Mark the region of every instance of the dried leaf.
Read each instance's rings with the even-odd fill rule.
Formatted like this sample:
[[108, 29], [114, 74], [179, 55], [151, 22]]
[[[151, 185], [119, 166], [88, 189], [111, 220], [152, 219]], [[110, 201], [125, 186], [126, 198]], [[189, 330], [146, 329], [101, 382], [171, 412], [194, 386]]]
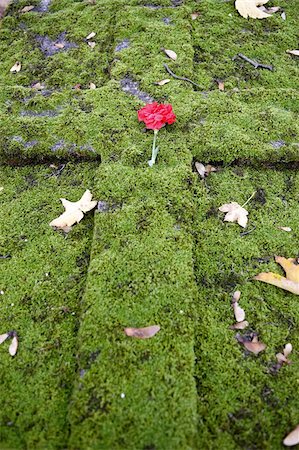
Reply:
[[274, 285], [297, 295], [299, 295], [299, 264], [297, 259], [291, 258], [287, 258], [276, 256], [275, 261], [282, 266], [286, 273], [286, 278], [278, 274], [270, 272], [265, 272], [261, 273], [254, 277], [255, 280], [262, 281], [266, 283]]
[[162, 86], [170, 82], [172, 80], [168, 79], [163, 79], [165, 80], [161, 80], [155, 83], [157, 85]]
[[128, 336], [137, 338], [142, 339], [150, 338], [154, 336], [160, 329], [160, 326], [156, 325], [155, 325], [143, 328], [125, 328], [125, 334]]
[[286, 20], [286, 14], [284, 11], [281, 15], [281, 18], [284, 20]]
[[279, 229], [284, 231], [286, 232], [290, 232], [293, 230], [289, 227], [285, 227], [281, 226], [283, 227], [278, 227]]
[[230, 330], [231, 329], [235, 330], [233, 329], [242, 330], [244, 329], [250, 324], [246, 321], [243, 321], [239, 322], [235, 324], [230, 326]]
[[283, 444], [286, 446], [293, 446], [298, 444], [299, 442], [299, 425], [290, 433], [289, 433], [283, 441]]
[[240, 298], [241, 294], [241, 292], [239, 291], [235, 291], [232, 298], [232, 303], [238, 302]]
[[86, 38], [86, 40], [92, 39], [96, 34], [95, 32], [91, 32]]
[[224, 221], [233, 222], [237, 222], [241, 227], [245, 228], [247, 224], [248, 218], [247, 219], [248, 211], [241, 206], [237, 203], [236, 202], [232, 202], [232, 203], [223, 205], [218, 209], [222, 212], [226, 212], [227, 213], [224, 218]]
[[12, 339], [12, 341], [9, 347], [9, 352], [11, 356], [15, 356], [16, 352], [17, 354], [18, 344], [18, 340], [16, 335], [14, 335]]
[[61, 49], [65, 47], [65, 43], [55, 43], [54, 46], [59, 49]]
[[10, 72], [14, 72], [15, 73], [20, 72], [21, 68], [21, 64], [18, 60], [10, 70]]
[[233, 305], [234, 312], [235, 318], [237, 322], [243, 322], [245, 319], [245, 311], [239, 306], [238, 302], [234, 302]]
[[0, 20], [4, 15], [6, 10], [10, 4], [12, 0], [0, 0]]
[[218, 80], [217, 83], [218, 83], [218, 87], [219, 91], [223, 91], [225, 90], [224, 87], [224, 82], [220, 80]]
[[278, 364], [280, 364], [280, 366], [284, 363], [288, 363], [288, 359], [281, 353], [277, 353], [279, 354], [276, 354], [276, 359], [277, 357]]
[[5, 334], [0, 335], [0, 344], [2, 344], [9, 336], [9, 334], [7, 333], [3, 333]]
[[287, 358], [292, 351], [292, 345], [293, 344], [289, 343], [287, 344], [286, 344], [283, 353], [284, 351], [284, 356]]
[[29, 5], [24, 7], [20, 10], [20, 13], [26, 13], [34, 9], [36, 7], [33, 5]]
[[197, 12], [195, 12], [191, 14], [191, 18], [192, 20], [196, 20], [199, 16], [200, 14]]
[[31, 86], [34, 90], [35, 89], [39, 90], [44, 89], [45, 86], [39, 82], [36, 83]]
[[160, 50], [164, 51], [164, 52], [168, 57], [174, 61], [176, 61], [177, 57], [177, 54], [172, 50], [163, 48]]
[[209, 164], [206, 166], [205, 167], [206, 175], [208, 175], [212, 172], [216, 172], [218, 170], [215, 167]]
[[264, 12], [259, 9], [258, 6], [265, 4], [270, 0], [236, 0], [235, 3], [235, 7], [241, 16], [247, 19], [248, 17], [253, 18], [262, 19], [266, 18], [271, 17], [271, 15]]
[[195, 167], [199, 175], [203, 178], [204, 178], [206, 173], [206, 169], [204, 165], [203, 164], [199, 162], [195, 162]]
[[96, 46], [96, 42], [90, 41], [89, 40], [88, 44], [92, 49]]
[[286, 53], [291, 54], [295, 56], [299, 56], [299, 50], [287, 50]]
[[259, 353], [264, 350], [265, 350], [266, 346], [264, 343], [257, 341], [259, 342], [248, 341], [250, 342], [243, 342], [244, 347], [249, 351], [257, 355]]
[[96, 89], [96, 85], [94, 83], [90, 82], [89, 84], [89, 88], [93, 90]]
[[65, 212], [57, 218], [53, 220], [50, 224], [50, 226], [67, 231], [69, 231], [69, 227], [75, 224], [80, 222], [84, 216], [84, 212], [85, 213], [93, 209], [96, 205], [98, 201], [92, 201], [92, 195], [90, 191], [86, 190], [80, 200], [76, 202], [71, 202], [63, 198], [60, 199], [65, 209]]

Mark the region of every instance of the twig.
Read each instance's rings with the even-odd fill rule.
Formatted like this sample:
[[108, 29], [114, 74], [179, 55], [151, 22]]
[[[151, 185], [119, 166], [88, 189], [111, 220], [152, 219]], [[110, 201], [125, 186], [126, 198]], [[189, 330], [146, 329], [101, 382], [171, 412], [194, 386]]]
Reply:
[[245, 206], [249, 203], [251, 199], [255, 196], [256, 192], [255, 190], [253, 193], [241, 207], [243, 208]]
[[165, 63], [163, 64], [166, 70], [173, 78], [178, 79], [184, 81], [186, 81], [200, 88], [201, 89], [203, 89], [204, 88], [191, 80], [185, 77], [182, 77], [178, 76], [172, 72], [172, 71], [166, 63]]
[[242, 237], [247, 235], [254, 231], [256, 228], [256, 227], [255, 225], [252, 229], [245, 232], [240, 233], [241, 238]]
[[[257, 62], [257, 61], [251, 59], [241, 53], [238, 53], [237, 56], [254, 66], [254, 68], [259, 69], [257, 68], [266, 69], [272, 71], [273, 71], [273, 66], [269, 65], [262, 64]], [[235, 59], [236, 57], [232, 58]]]

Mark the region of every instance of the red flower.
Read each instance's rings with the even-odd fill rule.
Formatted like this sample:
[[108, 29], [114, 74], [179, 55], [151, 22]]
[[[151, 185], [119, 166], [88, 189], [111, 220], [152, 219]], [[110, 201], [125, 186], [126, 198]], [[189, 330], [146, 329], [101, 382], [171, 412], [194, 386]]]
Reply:
[[159, 104], [156, 102], [148, 104], [138, 111], [138, 120], [143, 121], [148, 129], [158, 130], [162, 128], [166, 124], [171, 124], [176, 121], [176, 117], [172, 109], [172, 105], [168, 104]]

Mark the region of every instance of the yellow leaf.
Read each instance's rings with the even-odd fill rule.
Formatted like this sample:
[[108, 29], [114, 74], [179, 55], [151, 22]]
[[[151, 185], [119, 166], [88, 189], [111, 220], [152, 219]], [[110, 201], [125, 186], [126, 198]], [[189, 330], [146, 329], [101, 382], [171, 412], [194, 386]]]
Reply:
[[270, 0], [236, 0], [235, 2], [235, 6], [241, 16], [247, 19], [248, 17], [253, 18], [262, 19], [266, 18], [271, 17], [271, 15], [264, 12], [259, 9], [258, 10], [258, 6], [265, 4]]
[[278, 274], [270, 272], [263, 272], [254, 277], [255, 280], [261, 281], [270, 284], [288, 291], [297, 295], [299, 295], [299, 283], [289, 280], [286, 278]]
[[286, 258], [278, 256], [275, 256], [275, 261], [282, 266], [286, 273], [286, 278], [291, 281], [293, 281], [297, 283], [299, 283], [299, 264], [297, 260], [298, 259], [290, 258], [286, 259]]

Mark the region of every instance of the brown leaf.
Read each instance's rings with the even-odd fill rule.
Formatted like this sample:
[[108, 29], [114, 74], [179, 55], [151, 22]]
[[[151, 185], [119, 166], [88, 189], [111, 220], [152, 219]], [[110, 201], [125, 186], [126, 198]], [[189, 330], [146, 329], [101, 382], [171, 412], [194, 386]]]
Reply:
[[0, 344], [2, 344], [9, 336], [9, 334], [7, 333], [3, 333], [5, 334], [0, 335]]
[[0, 20], [4, 15], [6, 10], [12, 1], [13, 0], [0, 0]]
[[249, 17], [252, 18], [262, 19], [266, 18], [271, 17], [271, 15], [264, 12], [259, 9], [258, 6], [262, 5], [268, 2], [270, 0], [236, 0], [235, 2], [235, 6], [240, 15], [246, 19]]
[[171, 59], [174, 61], [176, 61], [177, 57], [177, 55], [173, 50], [162, 48], [161, 50]]
[[54, 46], [59, 49], [61, 49], [65, 47], [65, 44], [63, 43], [55, 43]]
[[95, 32], [91, 32], [86, 38], [86, 40], [88, 40], [94, 37], [96, 34]]
[[255, 342], [251, 341], [252, 342], [244, 342], [243, 344], [246, 349], [251, 352], [255, 354], [257, 354], [264, 350], [265, 350], [266, 346], [264, 343], [257, 341], [259, 342]]
[[230, 329], [235, 330], [235, 329], [240, 330], [242, 330], [246, 328], [249, 324], [247, 321], [242, 321], [240, 322], [239, 322], [230, 326]]
[[286, 273], [286, 278], [278, 274], [270, 272], [265, 272], [261, 273], [254, 277], [255, 280], [262, 281], [266, 283], [274, 285], [297, 295], [299, 295], [299, 267], [298, 260], [293, 258], [287, 258], [276, 256], [275, 261], [282, 266]]
[[157, 82], [154, 83], [157, 85], [162, 86], [170, 82], [172, 80], [168, 79], [163, 79], [165, 80], [161, 80]]
[[206, 175], [208, 175], [212, 172], [216, 172], [218, 170], [215, 167], [209, 164], [206, 166], [205, 167]]
[[12, 339], [12, 341], [9, 347], [9, 352], [11, 356], [15, 356], [17, 352], [18, 346], [18, 341], [17, 336], [15, 333]]
[[150, 338], [154, 336], [160, 329], [160, 326], [156, 325], [155, 325], [143, 328], [125, 328], [125, 334], [128, 336], [137, 338], [142, 339]]
[[291, 54], [295, 56], [299, 56], [299, 50], [288, 50], [285, 52]]
[[26, 13], [34, 9], [36, 7], [33, 5], [29, 5], [24, 7], [20, 10], [20, 13]]
[[286, 446], [293, 446], [298, 444], [299, 442], [299, 425], [290, 433], [289, 433], [283, 441], [283, 444]]
[[223, 91], [225, 90], [224, 87], [224, 82], [220, 80], [218, 80], [217, 83], [218, 83], [218, 87], [219, 91]]
[[17, 61], [14, 65], [10, 70], [10, 72], [14, 72], [15, 73], [20, 72], [21, 68], [21, 62]]
[[227, 213], [225, 216], [224, 221], [233, 222], [237, 222], [241, 227], [245, 228], [247, 224], [248, 218], [247, 219], [248, 211], [241, 206], [237, 203], [236, 202], [232, 202], [232, 203], [222, 205], [219, 209], [221, 212], [225, 212]]

